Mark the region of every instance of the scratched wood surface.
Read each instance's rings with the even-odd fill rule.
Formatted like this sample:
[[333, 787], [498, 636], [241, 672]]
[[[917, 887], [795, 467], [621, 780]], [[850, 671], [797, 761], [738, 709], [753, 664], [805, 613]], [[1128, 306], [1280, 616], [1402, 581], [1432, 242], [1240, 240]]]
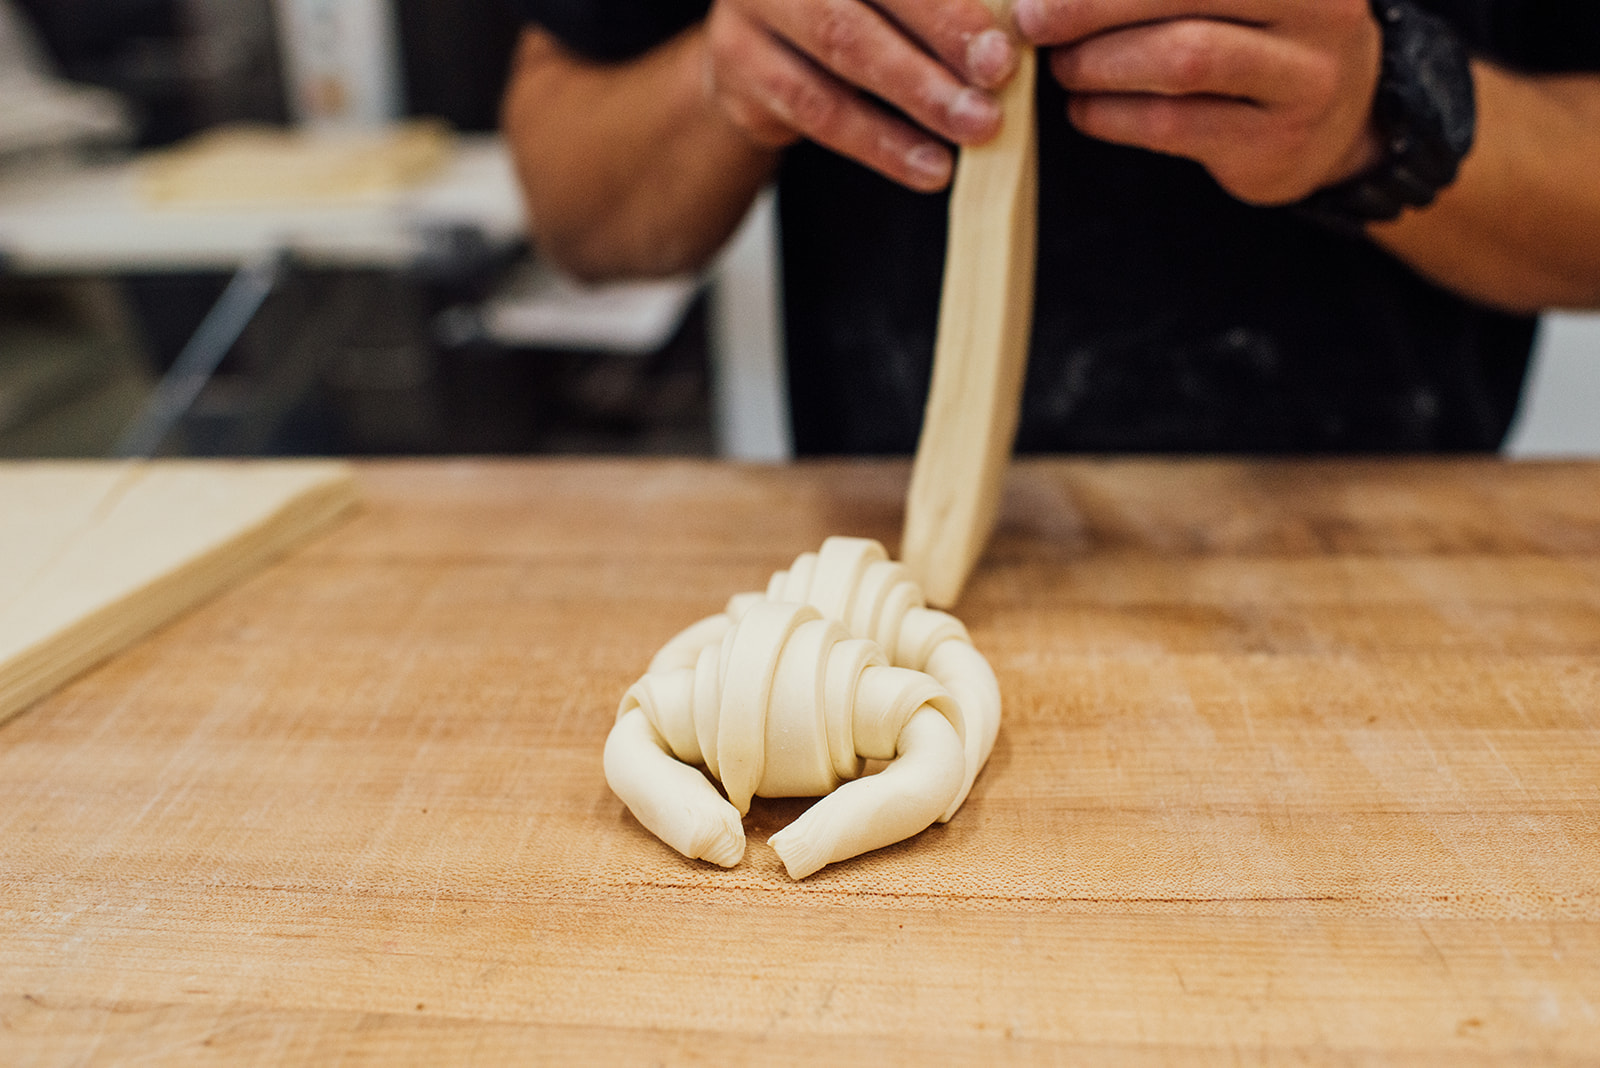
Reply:
[[1008, 704], [998, 748], [966, 807], [949, 825], [792, 885], [762, 840], [803, 806], [757, 800], [746, 862], [729, 872], [681, 860], [637, 826], [603, 784], [599, 750], [618, 697], [662, 639], [834, 532], [896, 538], [908, 467], [846, 462], [784, 470], [621, 462], [395, 464], [361, 469], [366, 510], [347, 526], [156, 634], [0, 728], [0, 1064], [498, 1063], [502, 1061], [1185, 1064], [1596, 1064], [1600, 1053], [1600, 467], [1462, 462], [1034, 462], [1013, 472], [996, 541], [958, 608], [995, 666]]

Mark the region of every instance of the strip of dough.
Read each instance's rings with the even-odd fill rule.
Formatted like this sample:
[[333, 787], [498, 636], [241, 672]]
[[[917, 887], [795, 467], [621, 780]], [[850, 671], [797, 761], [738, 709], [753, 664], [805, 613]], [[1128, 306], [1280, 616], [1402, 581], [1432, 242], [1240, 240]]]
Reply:
[[[1031, 330], [1037, 215], [1037, 159], [1034, 94], [1037, 58], [1025, 48], [1016, 74], [1001, 96], [1004, 124], [993, 142], [961, 151], [952, 189], [946, 260], [931, 387], [908, 497], [901, 555], [934, 606], [954, 605], [992, 530], [1015, 434]], [[998, 12], [1009, 13], [1010, 0], [986, 0]]]
[[355, 504], [355, 489], [348, 465], [322, 461], [230, 462], [226, 461], [76, 462], [0, 463], [0, 657], [0, 721], [315, 533]]

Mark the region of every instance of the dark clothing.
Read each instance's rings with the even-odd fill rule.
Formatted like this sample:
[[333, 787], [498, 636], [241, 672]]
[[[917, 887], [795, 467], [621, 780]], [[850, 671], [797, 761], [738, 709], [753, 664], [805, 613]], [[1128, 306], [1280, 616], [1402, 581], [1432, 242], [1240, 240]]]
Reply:
[[[1033, 343], [1017, 447], [1035, 451], [1323, 452], [1482, 450], [1497, 448], [1515, 411], [1533, 334], [1534, 321], [1491, 311], [1431, 285], [1375, 245], [1320, 229], [1288, 210], [1253, 208], [1230, 198], [1197, 163], [1089, 140], [1065, 122], [1063, 92], [1041, 69], [1039, 253]], [[906, 452], [913, 449], [928, 387], [946, 230], [947, 197], [913, 193], [813, 144], [803, 143], [786, 152], [779, 177], [788, 362], [796, 447], [802, 453]], [[1560, 0], [1437, 0], [1429, 5], [1450, 19], [1474, 48], [1502, 62], [1530, 69], [1600, 68], [1600, 5]], [[578, 52], [609, 61], [628, 57], [701, 18], [705, 0], [524, 0], [527, 12]]]
[[710, 6], [709, 0], [512, 0], [528, 20], [540, 24], [572, 50], [590, 59], [605, 62], [617, 62], [636, 57], [702, 18]]

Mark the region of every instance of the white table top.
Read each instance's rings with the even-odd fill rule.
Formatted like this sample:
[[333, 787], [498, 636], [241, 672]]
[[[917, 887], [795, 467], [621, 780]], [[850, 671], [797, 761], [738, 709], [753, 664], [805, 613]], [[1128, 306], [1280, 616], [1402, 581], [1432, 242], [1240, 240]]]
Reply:
[[415, 262], [428, 251], [429, 235], [448, 227], [472, 226], [494, 245], [514, 242], [524, 234], [523, 206], [508, 157], [497, 136], [460, 137], [448, 165], [434, 179], [407, 191], [325, 205], [293, 204], [234, 207], [179, 208], [149, 205], [137, 195], [137, 161], [89, 167], [69, 172], [0, 177], [0, 261], [11, 273], [42, 274], [214, 269], [229, 270], [274, 251], [289, 251], [301, 262], [328, 266], [399, 267]]

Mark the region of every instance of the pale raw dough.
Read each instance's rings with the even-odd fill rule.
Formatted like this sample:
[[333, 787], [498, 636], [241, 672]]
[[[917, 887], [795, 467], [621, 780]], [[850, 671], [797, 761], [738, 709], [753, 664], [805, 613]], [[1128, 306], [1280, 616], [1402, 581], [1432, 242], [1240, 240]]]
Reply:
[[193, 605], [295, 545], [350, 508], [356, 500], [352, 474], [346, 464], [318, 461], [227, 462], [209, 461], [47, 462], [0, 463], [0, 650], [0, 721]]
[[[728, 867], [738, 863], [746, 848], [741, 820], [753, 797], [827, 796], [769, 841], [796, 880], [830, 864], [904, 839], [956, 813], [993, 748], [1000, 719], [999, 690], [991, 669], [954, 616], [925, 607], [920, 589], [874, 540], [836, 537], [773, 576], [766, 592], [735, 595], [722, 614], [702, 620], [670, 640], [623, 698], [603, 755], [607, 781], [641, 823], [680, 853]], [[862, 777], [867, 759], [890, 761], [882, 772]], [[703, 766], [722, 783], [727, 799], [691, 765]]]
[[[1002, 93], [1003, 126], [992, 141], [961, 149], [950, 198], [948, 238], [931, 384], [907, 502], [901, 553], [932, 604], [953, 607], [993, 528], [1015, 434], [1031, 334], [1037, 219], [1037, 146], [1034, 93], [1037, 60], [1031, 49], [1022, 50], [1017, 71]], [[1009, 15], [1010, 0], [985, 0], [1001, 16]]]

